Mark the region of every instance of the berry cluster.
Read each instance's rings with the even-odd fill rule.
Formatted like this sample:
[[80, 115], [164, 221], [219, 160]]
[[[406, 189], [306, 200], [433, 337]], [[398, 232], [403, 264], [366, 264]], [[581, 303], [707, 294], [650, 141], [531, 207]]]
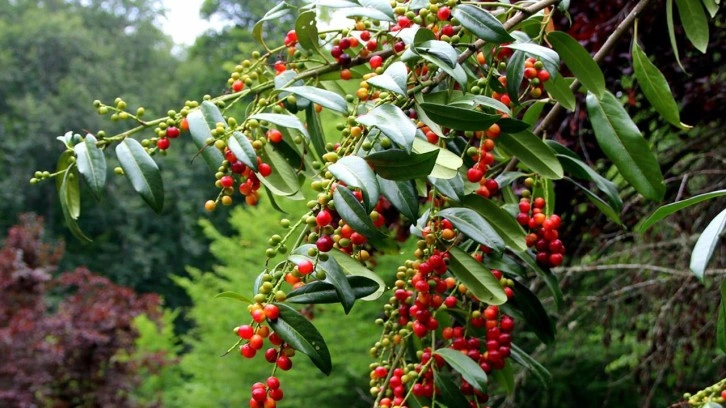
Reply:
[[501, 129], [499, 125], [494, 123], [485, 132], [474, 132], [473, 136], [479, 143], [478, 149], [473, 147], [468, 152], [471, 157], [475, 160], [475, 164], [467, 170], [467, 179], [473, 183], [479, 183], [480, 185], [476, 192], [480, 196], [487, 198], [499, 191], [499, 186], [496, 180], [492, 179], [487, 179], [485, 176], [490, 166], [494, 163], [495, 158], [492, 152], [495, 147], [495, 139], [501, 134]]
[[519, 207], [520, 212], [517, 216], [517, 221], [523, 226], [527, 228], [531, 231], [526, 238], [526, 242], [529, 247], [534, 247], [537, 251], [536, 260], [538, 264], [547, 267], [555, 267], [559, 266], [563, 263], [565, 251], [565, 246], [559, 238], [558, 230], [561, 226], [562, 222], [560, 217], [554, 213], [548, 218], [544, 212], [546, 201], [542, 198], [537, 196], [531, 204], [529, 198], [523, 198], [520, 200]]
[[251, 392], [251, 398], [249, 402], [249, 408], [275, 408], [278, 400], [279, 402], [283, 397], [283, 392], [280, 386], [280, 382], [278, 378], [270, 375], [264, 384], [260, 382], [253, 384]]

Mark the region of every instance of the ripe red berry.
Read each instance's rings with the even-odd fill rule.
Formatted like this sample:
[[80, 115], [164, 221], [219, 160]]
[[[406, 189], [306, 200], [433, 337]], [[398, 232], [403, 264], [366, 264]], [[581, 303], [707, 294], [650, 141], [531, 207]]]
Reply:
[[232, 90], [235, 92], [239, 92], [243, 90], [244, 86], [245, 85], [243, 81], [239, 80], [236, 80], [232, 85]]
[[227, 188], [232, 187], [234, 183], [234, 180], [232, 176], [226, 175], [220, 179], [220, 185], [221, 183], [222, 187]]
[[555, 267], [560, 266], [563, 262], [563, 255], [559, 253], [554, 253], [549, 255], [549, 263], [551, 267]]
[[535, 208], [543, 209], [544, 208], [546, 203], [544, 199], [542, 197], [538, 197], [536, 198], [535, 198], [533, 203]]
[[334, 241], [333, 240], [330, 236], [325, 235], [321, 237], [316, 241], [316, 245], [317, 249], [321, 252], [328, 252], [332, 249], [334, 245]]
[[256, 401], [263, 402], [267, 397], [267, 391], [263, 388], [253, 388], [252, 393], [252, 398]]
[[267, 319], [272, 320], [277, 320], [279, 316], [279, 309], [276, 305], [272, 304], [268, 304], [264, 306], [264, 312]]
[[360, 35], [361, 40], [365, 41], [369, 41], [371, 37], [371, 33], [367, 30], [365, 30], [361, 32]]
[[440, 7], [437, 13], [437, 16], [439, 20], [443, 21], [448, 20], [451, 16], [451, 9], [446, 6], [442, 6], [444, 7]]
[[352, 77], [352, 72], [348, 69], [343, 69], [340, 74], [341, 79], [346, 80], [350, 80]]
[[177, 138], [180, 134], [180, 129], [174, 126], [171, 126], [166, 129], [166, 137], [171, 138]]
[[318, 226], [323, 227], [329, 225], [332, 221], [332, 216], [328, 210], [322, 209], [316, 216], [316, 222]]
[[258, 169], [259, 174], [263, 177], [267, 177], [268, 176], [272, 173], [272, 169], [270, 165], [266, 163], [263, 163], [259, 164]]
[[395, 52], [398, 53], [402, 52], [405, 48], [405, 43], [402, 41], [398, 41], [400, 42], [396, 42], [393, 47]]
[[253, 358], [257, 351], [248, 344], [245, 344], [241, 346], [240, 351], [241, 355], [245, 357], [246, 358]]
[[383, 62], [383, 58], [382, 57], [378, 55], [374, 55], [374, 56], [370, 58], [369, 62], [372, 69], [375, 69], [381, 66]]
[[296, 266], [298, 267], [298, 271], [303, 275], [307, 275], [313, 272], [314, 268], [314, 267], [313, 263], [309, 260], [306, 259], [302, 261]]
[[548, 79], [549, 81], [550, 76], [549, 72], [545, 70], [540, 70], [537, 74], [537, 79], [538, 77], [541, 82], [546, 82]]
[[480, 169], [477, 167], [473, 167], [467, 170], [467, 179], [471, 182], [476, 183], [480, 181], [483, 177], [484, 176], [484, 172]]
[[449, 36], [450, 37], [454, 35], [455, 31], [454, 32], [454, 28], [451, 24], [447, 24], [442, 28], [441, 33], [443, 35]]
[[277, 359], [278, 355], [278, 353], [277, 349], [273, 348], [268, 348], [265, 352], [264, 356], [266, 361], [270, 363], [275, 363]]
[[289, 371], [292, 367], [292, 361], [287, 355], [283, 354], [277, 358], [276, 363], [277, 367], [284, 371]]
[[280, 388], [280, 381], [277, 377], [273, 376], [271, 376], [267, 378], [266, 383], [268, 387], [272, 390]]
[[272, 389], [269, 391], [269, 395], [272, 400], [277, 401], [282, 400], [284, 395], [282, 389], [276, 388], [277, 389]]
[[384, 378], [387, 376], [388, 372], [388, 371], [385, 367], [381, 366], [378, 366], [374, 371], [375, 376], [378, 378]]
[[378, 44], [376, 40], [374, 39], [372, 39], [367, 42], [366, 47], [367, 50], [372, 52], [378, 49]]
[[165, 150], [169, 148], [170, 146], [170, 141], [168, 138], [164, 137], [162, 138], [160, 138], [157, 142], [157, 147], [162, 150]]
[[271, 129], [266, 132], [266, 135], [270, 141], [270, 142], [274, 143], [278, 143], [282, 141], [283, 137], [283, 135], [279, 130], [275, 129]]
[[359, 246], [365, 244], [367, 240], [367, 238], [363, 235], [356, 232], [353, 232], [350, 237], [351, 241], [354, 245]]
[[247, 340], [251, 338], [254, 333], [254, 329], [252, 326], [248, 325], [244, 325], [237, 328], [237, 334], [242, 338]]
[[411, 26], [411, 21], [408, 17], [404, 16], [400, 16], [397, 20], [398, 24], [400, 27], [401, 28], [406, 28]]
[[263, 346], [264, 342], [264, 340], [262, 336], [258, 334], [254, 334], [250, 339], [248, 344], [254, 349], [256, 350], [260, 350]]

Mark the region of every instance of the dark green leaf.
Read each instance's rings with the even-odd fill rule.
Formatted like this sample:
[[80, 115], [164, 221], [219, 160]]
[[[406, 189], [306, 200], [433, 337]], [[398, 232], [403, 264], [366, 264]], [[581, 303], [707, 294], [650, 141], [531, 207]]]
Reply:
[[163, 209], [164, 195], [163, 183], [159, 168], [155, 162], [149, 155], [139, 142], [134, 139], [126, 138], [116, 146], [115, 152], [126, 177], [131, 183], [133, 188], [152, 209], [158, 213]]
[[417, 128], [407, 115], [398, 107], [392, 104], [383, 104], [373, 109], [366, 114], [358, 117], [357, 121], [365, 126], [378, 128], [382, 133], [390, 138], [393, 142], [402, 147], [407, 151], [410, 151], [416, 134]]
[[551, 80], [558, 76], [557, 74], [559, 69], [560, 61], [559, 55], [556, 52], [549, 48], [544, 47], [534, 43], [518, 41], [514, 43], [506, 45], [506, 47], [516, 50], [520, 50], [530, 55], [537, 57], [542, 60], [546, 70], [550, 73]]
[[618, 225], [622, 225], [622, 222], [619, 216], [619, 210], [614, 209], [611, 205], [603, 200], [598, 196], [587, 188], [571, 179], [565, 178], [583, 191], [591, 202], [604, 214], [614, 222], [618, 224]]
[[702, 281], [706, 267], [712, 255], [726, 224], [726, 210], [722, 210], [709, 224], [702, 233], [695, 245], [691, 256], [690, 265], [691, 271]]
[[66, 170], [62, 177], [58, 190], [63, 215], [67, 226], [76, 238], [83, 242], [91, 242], [91, 239], [86, 236], [82, 231], [76, 221], [80, 214], [80, 193], [77, 169], [73, 166], [69, 166]]
[[428, 176], [436, 163], [437, 156], [439, 151], [437, 150], [421, 154], [412, 153], [410, 154], [403, 150], [395, 149], [391, 149], [371, 154], [365, 157], [365, 161], [371, 166], [378, 176], [391, 180], [408, 180]]
[[250, 117], [249, 119], [255, 119], [263, 121], [266, 121], [285, 128], [294, 129], [301, 133], [305, 138], [309, 140], [309, 135], [306, 129], [302, 123], [296, 116], [292, 115], [285, 114], [265, 113], [259, 113]]
[[539, 120], [540, 115], [547, 103], [544, 101], [536, 101], [527, 109], [522, 119], [526, 123], [532, 126]]
[[420, 106], [431, 120], [442, 126], [454, 129], [468, 131], [476, 131], [485, 130], [499, 119], [500, 115], [484, 113], [473, 109], [469, 109], [436, 103], [424, 102]]
[[397, 61], [392, 64], [385, 70], [383, 74], [375, 76], [367, 80], [368, 84], [380, 88], [396, 93], [403, 96], [407, 95], [406, 88], [407, 90], [407, 78], [408, 74], [406, 64], [400, 61]]
[[438, 348], [435, 353], [440, 356], [471, 385], [475, 389], [482, 392], [486, 392], [487, 388], [487, 375], [477, 363], [465, 354], [461, 353], [460, 351], [449, 348]]
[[316, 23], [316, 13], [313, 9], [299, 14], [295, 24], [295, 32], [300, 46], [306, 50], [314, 51], [319, 49], [318, 40], [318, 31]]
[[522, 51], [515, 51], [509, 60], [506, 68], [507, 92], [512, 102], [518, 103], [520, 86], [524, 77], [524, 65], [526, 57], [525, 53]]
[[507, 362], [503, 369], [493, 371], [493, 376], [496, 382], [506, 390], [507, 394], [512, 395], [514, 391], [514, 376], [511, 362]]
[[345, 99], [341, 96], [334, 92], [311, 86], [294, 86], [292, 87], [283, 88], [287, 91], [303, 97], [324, 107], [340, 113], [347, 114], [348, 112], [348, 107]]
[[[321, 304], [342, 303], [335, 285], [322, 281], [313, 281], [302, 286], [288, 293], [286, 300], [288, 302], [302, 304]], [[371, 279], [361, 276], [348, 276], [344, 279], [347, 279], [355, 300], [364, 298], [373, 294], [379, 289], [379, 284]]]
[[549, 268], [540, 267], [536, 262], [534, 256], [528, 251], [514, 253], [521, 259], [521, 260], [543, 280], [553, 294], [558, 309], [562, 306], [563, 296], [556, 277]]
[[[461, 392], [460, 387], [455, 383], [451, 377], [443, 375], [440, 371], [434, 371], [434, 384], [438, 390], [437, 397], [442, 400], [446, 407], [469, 407], [469, 402]], [[436, 405], [440, 407], [440, 403]]]
[[96, 199], [100, 199], [106, 180], [106, 160], [102, 150], [97, 147], [97, 139], [89, 133], [85, 138], [83, 142], [79, 143], [74, 146], [74, 150], [77, 160], [77, 166], [80, 173], [83, 177], [90, 189]]
[[495, 179], [500, 187], [500, 189], [510, 185], [516, 180], [523, 177], [527, 177], [525, 173], [514, 171], [510, 171], [508, 172], [503, 172]]
[[240, 132], [234, 131], [227, 141], [227, 145], [237, 159], [256, 172], [258, 169], [257, 164], [257, 154], [248, 138]]
[[[433, 54], [425, 50], [415, 49], [410, 49], [407, 51], [413, 51], [414, 55], [418, 55], [433, 64], [446, 73], [463, 87], [465, 87], [467, 82], [467, 74], [460, 64], [455, 64], [453, 68], [447, 60], [443, 60], [435, 54]], [[405, 62], [407, 59], [406, 54], [402, 58]]]
[[690, 127], [680, 122], [680, 117], [678, 107], [665, 77], [655, 65], [649, 60], [647, 56], [638, 45], [637, 41], [633, 41], [632, 54], [634, 72], [637, 80], [641, 87], [643, 93], [656, 111], [658, 111], [665, 120], [673, 125], [682, 129], [688, 129]]
[[463, 180], [460, 174], [458, 174], [450, 179], [438, 179], [434, 177], [428, 177], [429, 183], [435, 188], [437, 193], [445, 196], [449, 199], [456, 203], [460, 202], [465, 194], [465, 188]]
[[669, 36], [670, 41], [672, 49], [674, 53], [675, 58], [680, 68], [685, 72], [686, 72], [684, 68], [681, 63], [675, 35], [675, 31], [673, 17], [673, 0], [666, 0], [666, 18]]
[[593, 59], [585, 48], [576, 40], [564, 32], [555, 31], [547, 34], [547, 40], [558, 54], [570, 70], [585, 88], [600, 98], [606, 89], [604, 76], [598, 65]]
[[558, 102], [565, 108], [571, 111], [575, 110], [576, 104], [575, 96], [573, 92], [570, 88], [570, 84], [566, 79], [561, 76], [554, 77], [544, 83], [545, 90], [549, 93], [552, 98]]
[[697, 49], [702, 53], [706, 53], [709, 40], [709, 35], [708, 20], [700, 0], [675, 0], [679, 13], [680, 19], [686, 35], [693, 45]]
[[505, 243], [494, 228], [481, 216], [475, 211], [469, 208], [453, 207], [439, 211], [436, 215], [447, 219], [461, 232], [478, 243], [487, 246], [497, 253], [501, 253], [505, 248]]
[[484, 257], [482, 262], [484, 266], [492, 270], [499, 270], [506, 273], [516, 275], [525, 278], [527, 274], [526, 268], [521, 265], [514, 260], [511, 256], [505, 254], [500, 258], [488, 257]]
[[525, 251], [527, 248], [525, 239], [526, 235], [525, 231], [515, 218], [511, 216], [492, 201], [475, 194], [472, 194], [465, 197], [462, 204], [466, 207], [476, 211], [480, 215], [485, 218], [497, 233], [509, 247], [516, 251]]
[[664, 218], [676, 212], [707, 200], [726, 195], [726, 190], [718, 190], [696, 196], [660, 207], [636, 227], [636, 231], [640, 233], [644, 233], [654, 224]]
[[189, 130], [195, 145], [200, 151], [203, 158], [207, 165], [211, 170], [216, 172], [224, 159], [223, 154], [213, 146], [209, 146], [205, 143], [208, 139], [213, 138], [211, 130], [216, 128], [216, 123], [224, 123], [226, 128], [226, 123], [219, 110], [214, 104], [208, 101], [203, 101], [199, 109], [192, 111], [187, 117], [189, 126]]
[[305, 110], [307, 127], [310, 135], [312, 145], [319, 158], [326, 153], [325, 147], [326, 141], [323, 127], [320, 119], [320, 115], [315, 111], [314, 105], [310, 104]]
[[717, 344], [719, 348], [722, 352], [726, 353], [726, 279], [722, 279], [721, 286], [720, 288], [721, 298], [719, 306], [719, 310], [717, 320]]
[[349, 186], [359, 188], [362, 192], [366, 207], [370, 212], [376, 205], [379, 198], [379, 187], [377, 182], [376, 175], [367, 162], [360, 156], [346, 156], [340, 159], [335, 163], [329, 166], [328, 169], [337, 179], [345, 183]]
[[515, 40], [507, 31], [499, 20], [487, 11], [473, 5], [461, 4], [453, 8], [452, 12], [452, 16], [458, 20], [463, 26], [477, 37], [482, 39], [490, 43], [500, 44], [513, 41]]
[[533, 373], [540, 381], [545, 388], [548, 388], [552, 381], [552, 377], [548, 370], [537, 361], [514, 344], [511, 344], [511, 353], [512, 359]]
[[538, 297], [530, 291], [528, 287], [519, 282], [518, 280], [514, 279], [514, 290], [515, 296], [510, 299], [507, 304], [510, 304], [521, 312], [529, 328], [530, 326], [534, 332], [541, 341], [546, 344], [550, 344], [554, 342], [555, 338], [555, 326]]
[[[380, 276], [367, 268], [349, 255], [344, 253], [335, 248], [328, 253], [337, 261], [339, 266], [348, 277], [349, 281], [353, 277], [359, 277], [366, 278], [376, 283], [377, 287], [374, 291], [361, 297], [355, 297], [367, 301], [377, 300], [384, 292], [386, 287], [385, 283]], [[355, 284], [351, 281], [351, 287], [353, 287], [355, 293], [357, 293]]]
[[320, 371], [326, 375], [330, 374], [332, 370], [332, 364], [329, 351], [323, 338], [314, 325], [294, 309], [287, 305], [283, 304], [275, 304], [279, 307], [280, 314], [279, 318], [269, 322], [272, 329], [282, 338], [284, 342], [292, 346], [295, 350], [307, 355]]
[[518, 133], [530, 128], [530, 125], [525, 122], [516, 119], [508, 118], [503, 118], [497, 121], [497, 123], [500, 126], [501, 132], [510, 134], [514, 133]]
[[252, 302], [250, 299], [238, 293], [230, 291], [226, 291], [215, 295], [214, 298], [228, 298], [235, 299], [244, 303], [251, 304]]
[[407, 219], [412, 221], [417, 219], [419, 203], [417, 194], [414, 186], [411, 181], [397, 181], [387, 180], [379, 177], [378, 180], [382, 195], [388, 199], [394, 207], [398, 209]]
[[455, 247], [450, 250], [450, 269], [456, 278], [462, 281], [468, 289], [472, 295], [481, 301], [493, 305], [501, 305], [507, 301], [507, 297], [499, 281], [491, 272], [467, 253], [458, 247]]
[[300, 200], [305, 199], [300, 190], [300, 183], [295, 171], [280, 153], [269, 144], [265, 144], [260, 156], [264, 162], [270, 163], [273, 172], [265, 178], [257, 172], [257, 176], [261, 183], [275, 195], [282, 196], [295, 200]]
[[561, 165], [551, 148], [543, 141], [529, 130], [515, 134], [510, 134], [502, 133], [497, 140], [497, 146], [502, 148], [509, 154], [516, 157], [531, 170], [545, 177], [553, 179], [561, 179], [564, 173]]
[[661, 201], [665, 193], [665, 186], [662, 174], [655, 155], [635, 124], [617, 99], [610, 92], [606, 91], [601, 99], [596, 98], [593, 94], [588, 94], [586, 101], [588, 111], [598, 143], [604, 152], [615, 165], [626, 180], [640, 193], [646, 198], [657, 201]]
[[333, 198], [336, 210], [344, 221], [348, 223], [354, 230], [370, 239], [382, 239], [383, 235], [374, 225], [370, 218], [369, 214], [363, 206], [349, 189], [342, 186], [338, 186], [333, 194]]
[[424, 154], [434, 151], [438, 151], [435, 165], [430, 174], [431, 177], [442, 179], [451, 179], [459, 175], [458, 170], [463, 164], [463, 160], [457, 155], [448, 150], [420, 139], [416, 138], [413, 142], [412, 151], [418, 154]]
[[499, 101], [490, 97], [481, 95], [476, 95], [471, 98], [473, 103], [487, 107], [491, 108], [497, 112], [503, 112], [511, 116], [511, 109]]

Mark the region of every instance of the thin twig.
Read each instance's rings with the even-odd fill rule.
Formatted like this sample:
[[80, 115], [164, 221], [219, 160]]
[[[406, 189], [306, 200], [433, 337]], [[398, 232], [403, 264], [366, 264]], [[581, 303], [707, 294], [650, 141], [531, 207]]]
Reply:
[[[559, 274], [566, 273], [591, 272], [596, 271], [621, 270], [637, 270], [657, 272], [677, 276], [682, 276], [686, 277], [691, 276], [691, 272], [685, 272], [679, 269], [664, 267], [655, 265], [643, 264], [611, 264], [607, 265], [588, 265], [559, 268], [552, 269], [554, 272]], [[726, 274], [726, 269], [708, 269], [705, 273], [716, 274]]]

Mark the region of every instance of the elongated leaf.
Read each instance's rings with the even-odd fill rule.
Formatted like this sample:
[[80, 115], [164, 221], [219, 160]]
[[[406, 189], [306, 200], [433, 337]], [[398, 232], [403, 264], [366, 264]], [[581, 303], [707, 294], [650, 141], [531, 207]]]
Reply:
[[703, 0], [702, 2], [704, 7], [705, 7], [707, 12], [710, 17], [711, 18], [716, 17], [715, 16], [718, 12], [720, 6], [717, 1], [718, 0]]
[[227, 141], [227, 145], [232, 152], [236, 157], [239, 160], [254, 171], [258, 171], [257, 162], [257, 154], [248, 138], [243, 134], [235, 130]]
[[73, 235], [82, 242], [91, 242], [91, 239], [86, 236], [80, 228], [76, 220], [80, 215], [80, 193], [78, 177], [78, 173], [74, 165], [67, 168], [62, 177], [58, 191], [63, 215], [67, 226]]
[[280, 153], [274, 148], [270, 144], [266, 144], [261, 152], [261, 157], [263, 161], [269, 163], [272, 168], [272, 173], [265, 178], [257, 172], [257, 176], [261, 183], [276, 196], [283, 196], [295, 200], [300, 200], [305, 199], [300, 190], [300, 183], [295, 171]]
[[647, 218], [640, 223], [640, 225], [636, 227], [636, 232], [643, 233], [647, 231], [654, 224], [664, 218], [676, 212], [707, 200], [726, 195], [726, 190], [719, 190], [695, 196], [690, 198], [666, 205], [660, 207]]
[[325, 281], [333, 285], [345, 313], [348, 314], [352, 308], [356, 299], [356, 297], [350, 282], [335, 258], [330, 257], [326, 260], [318, 259], [317, 267], [325, 271], [326, 276]]
[[566, 79], [561, 76], [555, 77], [544, 83], [545, 89], [553, 99], [560, 103], [563, 107], [571, 111], [575, 110], [576, 104], [576, 100], [573, 91], [569, 88], [570, 84]]
[[391, 18], [395, 18], [394, 11], [389, 1], [385, 0], [358, 0], [359, 4], [364, 7], [372, 8], [378, 10], [387, 16]]
[[215, 295], [214, 298], [229, 298], [234, 299], [240, 301], [244, 303], [251, 304], [252, 302], [250, 299], [238, 293], [230, 291], [226, 291]]
[[360, 124], [371, 127], [376, 127], [396, 144], [402, 147], [407, 151], [411, 151], [412, 145], [415, 138], [417, 128], [406, 114], [398, 107], [392, 104], [383, 104], [373, 109], [366, 114], [358, 117], [357, 120]]
[[684, 72], [686, 72], [680, 61], [679, 53], [676, 40], [675, 33], [673, 14], [673, 0], [666, 0], [666, 18], [669, 37], [672, 49], [674, 53], [675, 58], [678, 65]]
[[719, 311], [717, 321], [717, 344], [719, 348], [722, 352], [726, 353], [726, 279], [722, 279], [720, 290], [721, 295], [721, 299], [719, 307]]
[[603, 200], [598, 196], [587, 188], [571, 179], [565, 178], [583, 191], [591, 202], [604, 214], [614, 222], [619, 225], [623, 225], [619, 215], [619, 210], [614, 209], [610, 204]]
[[365, 161], [371, 166], [378, 176], [391, 180], [409, 180], [428, 176], [434, 168], [439, 151], [437, 150], [421, 154], [412, 153], [410, 154], [403, 150], [395, 149], [391, 149], [371, 154], [365, 157]]
[[511, 109], [499, 101], [490, 97], [482, 95], [476, 95], [471, 98], [473, 103], [490, 108], [497, 112], [502, 112], [506, 114], [511, 116]]
[[[434, 371], [434, 383], [438, 391], [436, 397], [442, 400], [446, 407], [465, 407], [469, 406], [469, 402], [461, 392], [460, 387], [455, 383], [451, 377], [443, 375], [440, 371]], [[440, 404], [436, 405], [440, 407]]]
[[469, 109], [448, 105], [424, 102], [420, 106], [431, 120], [442, 126], [454, 129], [468, 131], [474, 131], [485, 130], [499, 119], [499, 115], [484, 113], [473, 109]]
[[379, 177], [378, 181], [381, 193], [396, 208], [400, 211], [403, 216], [412, 221], [417, 219], [419, 205], [418, 196], [412, 181], [395, 181], [384, 179]]
[[515, 254], [526, 264], [528, 268], [534, 271], [546, 284], [552, 293], [558, 309], [562, 306], [563, 296], [556, 277], [549, 268], [542, 267], [537, 264], [533, 255], [528, 251], [523, 252], [516, 252]]
[[200, 151], [202, 157], [207, 165], [212, 171], [216, 171], [224, 159], [223, 154], [213, 146], [209, 146], [205, 143], [208, 139], [213, 138], [211, 131], [216, 128], [216, 123], [225, 123], [220, 111], [214, 104], [208, 101], [203, 101], [199, 109], [192, 111], [187, 117], [190, 134], [195, 145]]
[[385, 13], [373, 8], [365, 7], [352, 7], [348, 8], [342, 8], [341, 11], [342, 15], [346, 17], [366, 17], [375, 20], [385, 21], [392, 22], [393, 18], [390, 17]]
[[438, 348], [435, 353], [440, 356], [456, 371], [461, 374], [462, 378], [468, 382], [475, 389], [482, 392], [486, 392], [488, 380], [486, 374], [477, 363], [465, 354], [450, 348]]
[[514, 344], [511, 344], [511, 353], [512, 359], [533, 373], [540, 381], [545, 388], [548, 388], [552, 380], [552, 376], [546, 368], [540, 364], [540, 363]]
[[506, 390], [507, 394], [512, 395], [514, 391], [514, 375], [511, 362], [507, 362], [503, 369], [493, 371], [493, 376], [496, 382], [500, 385]]
[[488, 222], [509, 247], [516, 251], [523, 251], [527, 249], [525, 237], [526, 233], [520, 224], [510, 215], [491, 200], [482, 197], [476, 194], [466, 195], [462, 202], [464, 206], [473, 210], [486, 219]]
[[487, 246], [497, 253], [501, 253], [505, 248], [505, 243], [494, 228], [481, 216], [475, 211], [469, 208], [454, 207], [442, 210], [437, 213], [438, 216], [448, 219], [457, 229], [478, 243]]
[[256, 23], [253, 27], [252, 34], [254, 39], [256, 39], [259, 43], [267, 48], [264, 42], [263, 35], [262, 36], [264, 22], [278, 19], [285, 15], [295, 7], [290, 5], [283, 1], [279, 3], [265, 14], [261, 20]]
[[[323, 281], [313, 281], [302, 286], [288, 293], [286, 301], [291, 303], [306, 304], [321, 304], [342, 303], [334, 285]], [[344, 279], [348, 281], [355, 299], [361, 299], [376, 293], [379, 287], [378, 283], [368, 278], [361, 276], [348, 276]]]
[[455, 68], [458, 62], [457, 61], [458, 55], [455, 49], [450, 44], [443, 41], [435, 40], [431, 40], [415, 45], [414, 50], [419, 54], [428, 54], [434, 56], [446, 64], [450, 68]]
[[712, 255], [726, 224], [726, 210], [724, 210], [713, 219], [702, 233], [695, 245], [691, 256], [690, 265], [691, 271], [702, 281], [706, 267]]
[[424, 154], [434, 151], [438, 151], [435, 165], [430, 174], [431, 177], [442, 179], [451, 179], [458, 176], [458, 170], [463, 164], [463, 160], [457, 155], [448, 150], [432, 144], [426, 141], [417, 138], [413, 141], [412, 152], [419, 154]]
[[682, 129], [686, 129], [691, 128], [680, 122], [680, 117], [678, 107], [665, 77], [655, 65], [649, 60], [647, 56], [638, 45], [637, 41], [633, 41], [632, 53], [634, 73], [643, 93], [656, 111], [661, 114], [666, 121]]
[[508, 172], [503, 172], [495, 179], [500, 187], [501, 188], [508, 186], [518, 179], [526, 176], [526, 174], [521, 172], [515, 171], [510, 171]]
[[558, 76], [557, 74], [559, 69], [560, 61], [559, 55], [553, 50], [534, 43], [518, 41], [514, 43], [506, 45], [506, 47], [516, 50], [520, 50], [530, 55], [540, 58], [545, 66], [545, 69], [549, 72], [551, 80]]
[[348, 110], [347, 104], [344, 98], [336, 93], [323, 89], [311, 86], [294, 86], [292, 87], [283, 88], [287, 91], [303, 97], [324, 107], [340, 113], [347, 114]]
[[444, 196], [456, 203], [460, 203], [465, 194], [465, 188], [463, 180], [461, 176], [458, 173], [457, 176], [450, 179], [439, 179], [432, 177], [428, 178], [429, 183], [436, 189], [436, 193]]
[[83, 177], [90, 189], [96, 199], [100, 199], [106, 180], [106, 160], [104, 154], [97, 146], [97, 140], [93, 135], [88, 134], [82, 143], [79, 143], [74, 146], [74, 150], [77, 160], [77, 166], [80, 173]]
[[280, 313], [278, 319], [269, 322], [272, 329], [288, 344], [298, 351], [308, 356], [320, 371], [326, 375], [330, 374], [332, 370], [332, 364], [328, 348], [322, 336], [312, 323], [294, 309], [285, 304], [277, 303]]
[[279, 126], [287, 128], [296, 130], [302, 134], [305, 138], [309, 140], [309, 134], [304, 126], [296, 116], [285, 114], [263, 113], [259, 113], [250, 117], [250, 119], [255, 119], [272, 123]]
[[407, 90], [407, 75], [405, 63], [398, 61], [390, 66], [383, 74], [372, 77], [366, 81], [368, 84], [403, 96], [407, 95], [406, 88]]
[[309, 132], [313, 148], [318, 157], [321, 158], [326, 152], [325, 147], [326, 141], [323, 127], [320, 119], [320, 115], [315, 111], [314, 105], [310, 104], [305, 111], [307, 128]]
[[452, 16], [458, 20], [463, 26], [477, 37], [483, 39], [489, 43], [500, 44], [514, 41], [514, 39], [507, 31], [499, 20], [487, 11], [473, 5], [465, 4], [461, 4], [453, 8], [452, 12]]
[[339, 180], [346, 183], [349, 186], [361, 189], [367, 209], [372, 210], [378, 202], [379, 194], [379, 189], [375, 173], [364, 159], [358, 156], [346, 156], [329, 166], [328, 170]]
[[340, 185], [335, 191], [333, 198], [336, 210], [344, 221], [348, 223], [354, 230], [370, 239], [379, 239], [383, 238], [383, 234], [376, 228], [370, 218], [369, 213], [357, 199], [351, 190]]
[[527, 109], [522, 119], [526, 123], [532, 126], [537, 122], [547, 102], [541, 101], [536, 101]]
[[564, 32], [555, 31], [547, 34], [547, 40], [552, 46], [570, 70], [585, 88], [600, 98], [606, 89], [604, 76], [600, 68], [587, 51], [579, 42]]
[[152, 209], [158, 213], [163, 209], [164, 195], [163, 183], [159, 168], [139, 142], [134, 139], [126, 138], [116, 146], [115, 152], [126, 177], [131, 183], [133, 188]]
[[620, 103], [610, 92], [606, 91], [601, 99], [596, 98], [593, 94], [588, 94], [586, 101], [588, 112], [598, 143], [604, 152], [615, 165], [626, 180], [640, 193], [646, 198], [657, 201], [662, 200], [665, 193], [665, 186], [662, 174], [656, 158], [637, 127]]
[[502, 133], [497, 140], [497, 146], [502, 148], [508, 153], [516, 157], [525, 165], [529, 168], [545, 177], [553, 179], [561, 179], [564, 173], [560, 163], [552, 149], [543, 141], [529, 130], [515, 134], [508, 134]]
[[[386, 287], [385, 283], [379, 275], [370, 270], [350, 256], [335, 248], [328, 253], [338, 262], [338, 263], [343, 272], [347, 275], [349, 280], [353, 277], [357, 277], [366, 278], [376, 283], [377, 287], [373, 292], [361, 297], [355, 297], [367, 301], [377, 300], [384, 292]], [[350, 283], [356, 294], [356, 284]]]
[[462, 281], [468, 289], [472, 295], [481, 301], [493, 305], [501, 305], [507, 301], [507, 297], [500, 283], [491, 272], [467, 253], [458, 247], [455, 247], [450, 250], [450, 269], [456, 278]]
[[302, 48], [311, 51], [319, 50], [318, 37], [318, 31], [316, 21], [316, 13], [313, 9], [299, 14], [295, 24], [295, 30], [298, 42]]
[[527, 286], [514, 279], [514, 290], [515, 296], [511, 298], [507, 303], [510, 304], [521, 312], [529, 328], [530, 326], [534, 332], [541, 341], [546, 344], [552, 344], [555, 339], [555, 335], [556, 331], [554, 323], [550, 318], [541, 302], [537, 296], [529, 290]]
[[526, 57], [525, 53], [522, 51], [515, 51], [511, 58], [509, 60], [506, 68], [507, 92], [512, 102], [518, 103], [520, 86], [524, 77], [524, 65]]
[[675, 0], [678, 9], [681, 22], [687, 37], [691, 42], [701, 53], [705, 53], [708, 45], [709, 37], [708, 20], [700, 0]]

